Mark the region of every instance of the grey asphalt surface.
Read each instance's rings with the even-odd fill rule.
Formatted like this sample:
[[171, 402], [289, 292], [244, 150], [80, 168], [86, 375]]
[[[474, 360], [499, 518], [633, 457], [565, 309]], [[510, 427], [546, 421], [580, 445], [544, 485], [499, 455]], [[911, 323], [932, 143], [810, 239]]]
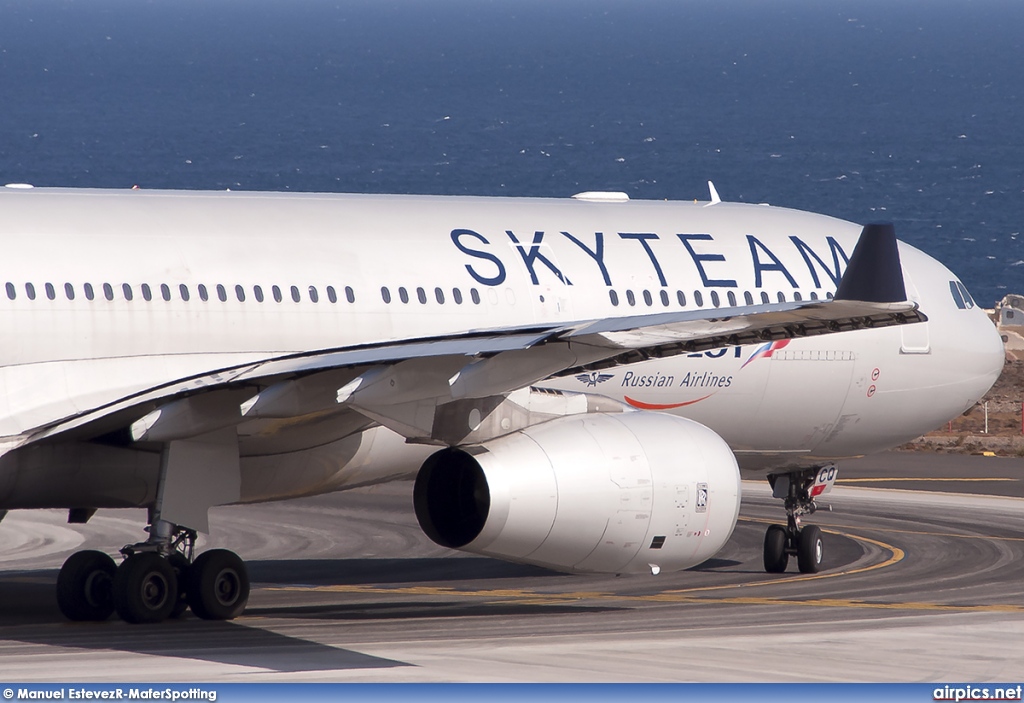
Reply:
[[1018, 497], [1024, 496], [1024, 458], [991, 457], [980, 455], [956, 455], [944, 453], [907, 451], [909, 452], [888, 452], [840, 462], [839, 486], [867, 486], [916, 490], [969, 493]]
[[62, 511], [12, 512], [0, 526], [0, 679], [26, 681], [727, 681], [1018, 681], [1024, 677], [1024, 460], [892, 453], [842, 464], [840, 485], [822, 502], [833, 506], [810, 519], [826, 531], [826, 570], [814, 576], [764, 574], [760, 562], [764, 528], [784, 514], [763, 483], [745, 482], [741, 521], [726, 548], [711, 561], [685, 572], [655, 576], [571, 576], [443, 550], [427, 541], [414, 523], [409, 482], [275, 504], [217, 509], [210, 515], [214, 531], [205, 545], [232, 548], [247, 560], [254, 586], [247, 612], [233, 623], [211, 623], [191, 617], [154, 626], [63, 622], [52, 595], [58, 567], [71, 552], [83, 548], [115, 549], [142, 537], [143, 511], [102, 511], [86, 526], [67, 526]]

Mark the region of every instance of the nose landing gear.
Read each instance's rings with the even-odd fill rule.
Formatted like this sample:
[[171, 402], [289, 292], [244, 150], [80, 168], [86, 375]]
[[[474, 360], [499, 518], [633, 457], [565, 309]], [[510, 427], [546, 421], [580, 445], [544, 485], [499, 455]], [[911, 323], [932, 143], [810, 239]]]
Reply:
[[763, 553], [764, 570], [769, 573], [782, 573], [786, 571], [791, 556], [796, 556], [799, 571], [806, 574], [815, 573], [821, 570], [824, 554], [824, 547], [821, 529], [814, 525], [801, 526], [801, 517], [814, 513], [818, 509], [814, 499], [827, 492], [834, 484], [837, 472], [835, 465], [785, 474], [772, 475], [768, 477], [773, 489], [773, 497], [784, 499], [787, 518], [787, 525], [770, 525], [765, 534]]

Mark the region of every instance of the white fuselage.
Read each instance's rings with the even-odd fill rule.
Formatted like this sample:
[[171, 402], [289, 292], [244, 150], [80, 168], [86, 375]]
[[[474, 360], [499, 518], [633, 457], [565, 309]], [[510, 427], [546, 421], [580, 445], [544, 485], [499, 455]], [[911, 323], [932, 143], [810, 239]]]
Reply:
[[[564, 321], [830, 297], [855, 245], [860, 226], [819, 215], [755, 205], [446, 197], [38, 190], [0, 192], [0, 236], [5, 258], [0, 280], [0, 434], [11, 451], [47, 426], [158, 386], [285, 354]], [[899, 247], [909, 294], [928, 318], [928, 323], [799, 339], [766, 350], [747, 346], [657, 360], [592, 375], [547, 380], [545, 386], [607, 395], [637, 407], [663, 410], [696, 419], [725, 438], [745, 466], [768, 468], [861, 454], [905, 442], [968, 408], [989, 388], [1002, 367], [1002, 348], [992, 325], [978, 308], [956, 305], [950, 286], [957, 278], [934, 259], [907, 245]], [[355, 421], [347, 430], [305, 427], [303, 436], [281, 425], [240, 428], [243, 471], [250, 474], [245, 500], [269, 499], [371, 482], [414, 470], [422, 452]], [[41, 466], [38, 456], [0, 475], [0, 504], [16, 504], [13, 473]], [[291, 461], [297, 466], [318, 465], [310, 485], [282, 480], [273, 468]], [[336, 442], [346, 442], [346, 451], [331, 453]]]

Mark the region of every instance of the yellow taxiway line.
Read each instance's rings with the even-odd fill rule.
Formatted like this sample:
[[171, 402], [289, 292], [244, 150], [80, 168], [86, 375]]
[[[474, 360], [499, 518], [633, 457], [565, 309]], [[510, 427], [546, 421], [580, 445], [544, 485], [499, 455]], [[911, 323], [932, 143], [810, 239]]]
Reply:
[[[905, 552], [894, 545], [864, 536], [841, 531], [842, 527], [830, 527], [823, 530], [874, 546], [890, 553], [889, 557], [881, 562], [853, 569], [720, 585], [668, 590], [650, 594], [623, 594], [589, 591], [547, 592], [530, 589], [460, 589], [449, 587], [425, 586], [392, 587], [369, 585], [291, 586], [273, 587], [266, 590], [275, 591], [342, 593], [369, 595], [392, 595], [487, 599], [493, 604], [554, 605], [589, 601], [623, 603], [665, 603], [703, 605], [752, 605], [843, 608], [961, 613], [1024, 613], [1024, 605], [1006, 604], [949, 604], [907, 601], [887, 602], [839, 598], [801, 598], [709, 595], [715, 591], [726, 591], [855, 575], [893, 566], [905, 558]], [[966, 538], [1022, 541], [1024, 538], [989, 537], [895, 530], [885, 530], [894, 533]], [[747, 522], [772, 522], [755, 518], [739, 518]]]

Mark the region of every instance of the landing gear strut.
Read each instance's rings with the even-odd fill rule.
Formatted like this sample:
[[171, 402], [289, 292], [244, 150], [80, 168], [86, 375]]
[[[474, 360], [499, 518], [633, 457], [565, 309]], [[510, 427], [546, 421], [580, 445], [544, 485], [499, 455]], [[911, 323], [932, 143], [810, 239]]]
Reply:
[[769, 476], [775, 498], [784, 498], [787, 517], [787, 525], [770, 525], [765, 534], [763, 556], [764, 570], [769, 573], [782, 573], [786, 571], [791, 556], [796, 556], [800, 573], [816, 573], [821, 569], [824, 553], [821, 529], [814, 525], [801, 526], [802, 517], [813, 513], [818, 509], [814, 499], [832, 488], [838, 470], [832, 465], [823, 468]]
[[67, 559], [58, 576], [57, 597], [61, 612], [72, 621], [103, 621], [115, 612], [128, 623], [153, 623], [182, 616], [189, 607], [200, 618], [212, 620], [233, 619], [242, 613], [248, 600], [250, 585], [245, 565], [237, 555], [227, 550], [217, 549], [203, 553], [193, 561], [195, 531], [156, 519], [149, 529], [150, 537], [147, 541], [126, 546], [120, 551], [124, 559], [118, 567], [110, 556], [98, 551], [77, 552]]
[[[208, 511], [211, 507], [239, 501], [241, 480], [237, 431], [234, 426], [223, 427], [210, 419], [232, 409], [237, 413], [239, 391], [230, 390], [172, 400], [162, 407], [159, 413], [147, 415], [139, 427], [133, 424], [131, 431], [133, 439], [163, 443], [155, 499], [149, 506], [149, 539], [120, 549], [124, 561], [117, 567], [108, 555], [94, 551], [80, 552], [67, 559], [58, 576], [57, 592], [60, 609], [70, 620], [105, 620], [114, 612], [129, 623], [153, 623], [182, 616], [189, 607], [199, 618], [215, 620], [231, 619], [243, 613], [251, 588], [243, 561], [227, 550], [212, 550], [194, 558], [196, 529], [208, 532]], [[86, 519], [95, 511], [79, 509]]]

